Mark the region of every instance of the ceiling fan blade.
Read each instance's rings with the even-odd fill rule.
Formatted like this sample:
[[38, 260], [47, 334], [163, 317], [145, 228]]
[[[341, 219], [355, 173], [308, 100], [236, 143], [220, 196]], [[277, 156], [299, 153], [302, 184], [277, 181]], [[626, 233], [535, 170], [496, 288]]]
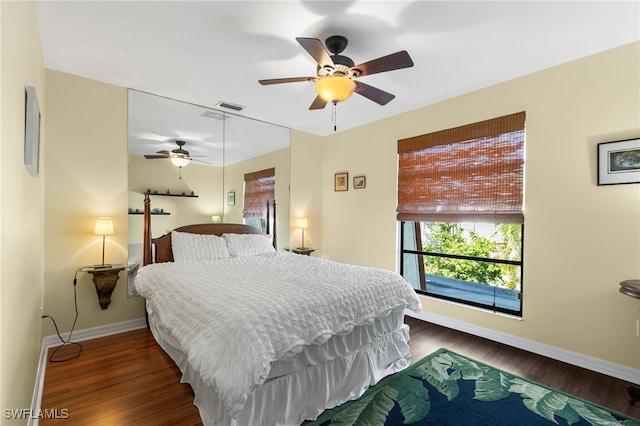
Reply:
[[195, 159], [192, 157], [191, 156], [190, 160], [196, 162], [212, 165], [213, 163], [202, 160]]
[[327, 102], [319, 96], [316, 96], [316, 97], [309, 108], [309, 110], [313, 110], [322, 109], [326, 106]]
[[145, 155], [143, 156], [147, 159], [165, 159], [168, 157], [165, 155]]
[[307, 81], [312, 81], [316, 79], [316, 77], [295, 77], [293, 78], [285, 78], [269, 79], [259, 80], [258, 82], [263, 85], [267, 85], [276, 84]]
[[323, 67], [328, 66], [335, 69], [335, 65], [324, 45], [320, 40], [313, 38], [307, 38], [299, 37], [295, 40], [312, 56], [319, 66]]
[[170, 152], [166, 150], [161, 150], [163, 151], [157, 151], [157, 154], [161, 154], [167, 157], [170, 155]]
[[382, 90], [356, 80], [356, 87], [354, 91], [359, 94], [381, 105], [385, 105], [389, 102], [395, 98], [395, 95], [389, 93]]
[[363, 63], [352, 67], [352, 69], [357, 69], [361, 71], [361, 76], [369, 75], [404, 68], [412, 67], [414, 64], [407, 51], [403, 50], [398, 52]]

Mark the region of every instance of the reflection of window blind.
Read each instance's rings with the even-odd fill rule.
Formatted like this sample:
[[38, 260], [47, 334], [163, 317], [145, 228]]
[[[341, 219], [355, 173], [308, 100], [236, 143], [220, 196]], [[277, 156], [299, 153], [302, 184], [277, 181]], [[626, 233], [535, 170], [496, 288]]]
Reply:
[[398, 141], [398, 197], [397, 220], [455, 222], [468, 221], [504, 223], [523, 223], [523, 211], [524, 139], [525, 111], [510, 115]]
[[273, 202], [275, 195], [274, 189], [275, 185], [275, 168], [272, 168], [245, 174], [244, 177], [244, 199], [243, 218], [262, 218], [266, 217], [267, 207], [267, 202]]

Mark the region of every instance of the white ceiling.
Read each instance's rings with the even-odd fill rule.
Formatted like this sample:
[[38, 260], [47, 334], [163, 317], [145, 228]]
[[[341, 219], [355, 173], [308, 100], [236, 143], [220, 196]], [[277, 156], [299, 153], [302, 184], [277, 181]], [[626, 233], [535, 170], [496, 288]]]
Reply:
[[223, 101], [246, 106], [239, 115], [319, 135], [326, 135], [334, 132], [331, 104], [322, 110], [308, 110], [316, 95], [313, 83], [303, 82], [264, 86], [258, 84], [258, 79], [315, 76], [316, 62], [296, 41], [296, 37], [326, 38], [338, 34], [349, 38], [349, 44], [343, 53], [357, 64], [401, 50], [407, 50], [416, 64], [410, 68], [361, 77], [363, 82], [397, 95], [387, 106], [381, 106], [357, 94], [337, 106], [337, 131], [345, 130], [640, 39], [640, 2], [474, 1], [262, 1], [36, 1], [46, 68], [52, 69], [216, 109], [216, 103]]

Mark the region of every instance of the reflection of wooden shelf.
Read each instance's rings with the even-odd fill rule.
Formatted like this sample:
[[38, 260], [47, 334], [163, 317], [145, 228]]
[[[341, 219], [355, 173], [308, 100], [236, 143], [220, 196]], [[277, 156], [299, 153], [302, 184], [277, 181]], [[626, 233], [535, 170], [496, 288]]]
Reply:
[[199, 196], [193, 193], [193, 190], [190, 194], [184, 193], [178, 194], [174, 193], [154, 191], [146, 191], [145, 194], [157, 196], [181, 197], [198, 198]]
[[[151, 215], [170, 215], [170, 212], [150, 212]], [[130, 212], [127, 214], [134, 215], [142, 215], [145, 213], [143, 212]]]

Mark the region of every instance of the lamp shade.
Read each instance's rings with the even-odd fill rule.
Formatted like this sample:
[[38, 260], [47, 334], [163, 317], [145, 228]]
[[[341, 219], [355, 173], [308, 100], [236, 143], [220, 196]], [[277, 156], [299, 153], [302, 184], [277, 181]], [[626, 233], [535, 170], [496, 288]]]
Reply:
[[300, 218], [296, 218], [295, 223], [295, 228], [298, 229], [308, 229], [308, 221], [306, 217], [302, 217]]
[[114, 235], [114, 228], [112, 220], [110, 217], [98, 217], [95, 225], [94, 234], [103, 236], [110, 235]]
[[180, 156], [171, 156], [170, 160], [174, 166], [179, 167], [185, 167], [189, 165], [190, 163], [190, 159], [186, 157]]
[[350, 78], [343, 76], [337, 76], [328, 76], [317, 80], [315, 84], [318, 95], [324, 100], [328, 102], [341, 102], [347, 100], [353, 93], [355, 89], [355, 82]]
[[213, 223], [220, 223], [221, 221], [221, 216], [219, 215], [212, 215], [212, 217], [211, 218]]

